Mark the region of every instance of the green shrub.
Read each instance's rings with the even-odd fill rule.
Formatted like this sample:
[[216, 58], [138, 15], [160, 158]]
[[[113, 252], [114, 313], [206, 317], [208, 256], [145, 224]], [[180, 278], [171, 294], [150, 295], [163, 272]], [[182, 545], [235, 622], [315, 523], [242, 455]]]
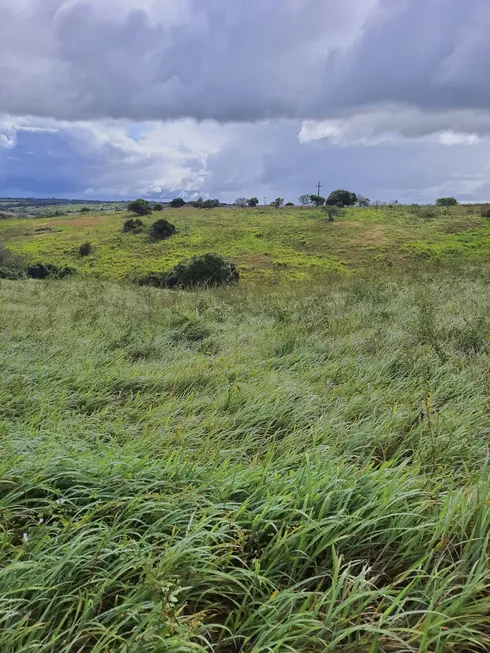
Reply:
[[486, 218], [490, 218], [490, 206], [487, 205], [487, 206], [482, 207], [481, 212], [481, 217]]
[[59, 267], [52, 264], [38, 263], [27, 267], [27, 277], [34, 279], [42, 279], [53, 278], [62, 279], [68, 276], [70, 276], [76, 273], [76, 269], [69, 267]]
[[93, 248], [90, 242], [84, 242], [79, 248], [79, 255], [83, 257], [89, 256], [92, 252]]
[[215, 253], [208, 253], [200, 256], [195, 256], [189, 260], [179, 264], [172, 269], [166, 277], [165, 285], [169, 288], [181, 288], [188, 289], [203, 286], [218, 286], [236, 283], [239, 281], [239, 273], [235, 264], [231, 262], [227, 259]]
[[176, 229], [174, 225], [163, 219], [160, 219], [151, 225], [149, 234], [151, 240], [155, 241], [162, 240], [166, 239], [172, 236], [176, 231]]
[[171, 200], [170, 205], [173, 208], [181, 208], [185, 206], [187, 204], [186, 203], [183, 199], [183, 198], [178, 197]]
[[152, 208], [153, 208], [153, 211], [160, 212], [164, 210], [164, 205], [161, 203], [155, 203]]
[[124, 224], [122, 229], [123, 233], [139, 233], [143, 231], [144, 225], [143, 221], [138, 218], [134, 219], [135, 218], [131, 218], [126, 220]]
[[86, 207], [82, 207], [84, 208], [80, 209], [80, 213], [86, 213], [90, 212], [90, 208]]
[[436, 200], [436, 206], [449, 207], [458, 205], [458, 201], [455, 198], [451, 197], [447, 197], [445, 198], [440, 198]]
[[138, 215], [149, 215], [152, 213], [152, 209], [150, 203], [146, 200], [140, 198], [128, 204], [128, 211], [135, 213]]

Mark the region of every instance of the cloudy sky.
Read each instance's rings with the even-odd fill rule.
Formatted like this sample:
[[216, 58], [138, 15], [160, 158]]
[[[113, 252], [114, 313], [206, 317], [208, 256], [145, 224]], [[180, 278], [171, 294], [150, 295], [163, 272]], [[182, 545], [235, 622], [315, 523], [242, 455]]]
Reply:
[[297, 200], [299, 194], [313, 192], [320, 178], [325, 192], [341, 186], [379, 200], [430, 202], [442, 195], [453, 195], [464, 201], [490, 200], [490, 85], [487, 77], [490, 60], [490, 0], [115, 0], [0, 0], [0, 195], [98, 198], [165, 197], [199, 194], [231, 201], [240, 195]]

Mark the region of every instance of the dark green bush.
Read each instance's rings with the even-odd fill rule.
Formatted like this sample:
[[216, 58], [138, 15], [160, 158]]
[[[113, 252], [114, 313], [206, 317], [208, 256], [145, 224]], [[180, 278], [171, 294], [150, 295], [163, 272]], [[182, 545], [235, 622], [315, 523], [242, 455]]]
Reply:
[[79, 248], [79, 255], [83, 257], [89, 256], [92, 252], [93, 248], [90, 242], [84, 242]]
[[436, 201], [436, 206], [449, 207], [458, 205], [458, 201], [453, 197], [446, 197], [442, 198], [438, 198]]
[[122, 229], [123, 233], [139, 233], [143, 231], [144, 225], [143, 221], [138, 218], [134, 219], [135, 218], [129, 218], [124, 224]]
[[27, 277], [34, 279], [42, 279], [53, 278], [62, 279], [68, 276], [70, 276], [76, 273], [76, 269], [69, 267], [63, 267], [59, 268], [58, 266], [48, 263], [46, 264], [42, 263], [38, 263], [27, 267]]
[[82, 213], [87, 213], [91, 211], [90, 208], [86, 207], [84, 207], [79, 211]]
[[152, 208], [153, 208], [153, 211], [160, 212], [164, 210], [164, 205], [161, 203], [155, 203]]
[[481, 217], [486, 218], [490, 218], [490, 206], [487, 205], [487, 206], [482, 207], [481, 212]]
[[151, 240], [156, 241], [166, 239], [172, 236], [176, 231], [175, 226], [166, 220], [160, 219], [151, 225], [149, 234]]
[[182, 199], [184, 198], [176, 197], [178, 198], [174, 198], [170, 203], [170, 206], [173, 208], [181, 208], [185, 206], [186, 204], [186, 202]]
[[129, 203], [127, 207], [129, 211], [137, 214], [138, 215], [148, 215], [152, 213], [152, 209], [150, 203], [145, 200], [141, 198]]
[[332, 192], [326, 201], [326, 205], [335, 205], [341, 207], [350, 206], [354, 205], [357, 201], [357, 195], [349, 191], [343, 189], [339, 189]]
[[189, 260], [179, 264], [172, 269], [166, 277], [165, 285], [169, 288], [179, 288], [188, 289], [203, 286], [218, 286], [236, 283], [239, 281], [239, 273], [235, 264], [234, 264], [227, 259], [215, 253], [208, 253], [200, 256], [195, 256]]
[[143, 277], [133, 280], [138, 285], [152, 286], [156, 288], [187, 289], [202, 287], [212, 287], [232, 284], [239, 282], [239, 273], [235, 264], [217, 254], [209, 253], [201, 256], [196, 256], [187, 261], [180, 263], [168, 272], [151, 272]]

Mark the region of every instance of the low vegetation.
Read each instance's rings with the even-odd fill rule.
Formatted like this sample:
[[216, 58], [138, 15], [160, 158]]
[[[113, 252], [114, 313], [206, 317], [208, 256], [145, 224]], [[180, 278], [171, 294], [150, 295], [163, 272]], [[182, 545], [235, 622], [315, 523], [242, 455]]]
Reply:
[[252, 283], [185, 293], [109, 283], [88, 277], [63, 280], [0, 282], [0, 324], [2, 345], [0, 502], [0, 651], [204, 653], [341, 652], [483, 653], [490, 649], [489, 570], [490, 494], [488, 459], [488, 389], [490, 382], [490, 267], [421, 260], [415, 268], [328, 275], [323, 280], [284, 284], [273, 289]]
[[[145, 276], [152, 272], [167, 272], [182, 261], [212, 251], [228, 258], [238, 265], [242, 282], [272, 285], [315, 278], [334, 271], [349, 274], [368, 269], [404, 269], [422, 260], [438, 262], [460, 260], [481, 265], [490, 259], [490, 221], [484, 216], [489, 206], [455, 206], [451, 207], [382, 205], [376, 202], [369, 208], [348, 207], [330, 223], [323, 209], [310, 206], [280, 208], [259, 206], [242, 210], [230, 207], [200, 211], [188, 205], [179, 209], [165, 208], [165, 219], [177, 228], [172, 237], [161, 241], [150, 241], [148, 231], [152, 220], [117, 211], [68, 214], [55, 218], [11, 219], [0, 221], [0, 241], [24, 260], [26, 265], [44, 261], [63, 267], [76, 267], [81, 273], [119, 280]], [[127, 237], [120, 232], [128, 219], [141, 220], [144, 227]], [[88, 240], [96, 250], [90, 257], [79, 257], [77, 249]]]

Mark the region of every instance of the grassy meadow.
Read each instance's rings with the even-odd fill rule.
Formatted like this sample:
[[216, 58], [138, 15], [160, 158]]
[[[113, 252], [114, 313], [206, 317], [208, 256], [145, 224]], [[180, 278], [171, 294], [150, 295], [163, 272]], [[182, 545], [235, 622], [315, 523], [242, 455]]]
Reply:
[[[0, 652], [5, 653], [338, 653], [472, 653], [490, 651], [490, 264], [490, 223], [474, 209], [433, 210], [404, 208], [350, 210], [332, 224], [314, 209], [268, 210], [164, 211], [180, 232], [163, 243], [150, 244], [145, 235], [121, 234], [124, 215], [79, 215], [62, 219], [1, 221], [0, 239], [28, 260], [75, 265], [84, 274], [62, 281], [0, 281]], [[159, 290], [121, 282], [134, 271], [163, 269], [191, 255], [212, 250], [230, 256], [240, 265], [243, 281], [237, 287], [186, 292]], [[88, 239], [97, 247], [94, 254], [81, 260], [75, 250]]]
[[[334, 271], [347, 272], [368, 268], [404, 267], [413, 260], [450, 258], [473, 261], [488, 260], [490, 249], [490, 219], [480, 217], [480, 206], [436, 209], [432, 207], [403, 207], [360, 209], [349, 209], [333, 222], [328, 222], [326, 214], [317, 209], [259, 207], [255, 209], [222, 208], [214, 210], [184, 209], [167, 209], [144, 219], [146, 230], [141, 234], [122, 234], [122, 226], [128, 216], [127, 212], [70, 214], [47, 219], [12, 219], [0, 221], [0, 241], [32, 263], [45, 262], [76, 267], [82, 272], [96, 274], [104, 278], [121, 279], [154, 271], [164, 271], [192, 255], [215, 251], [237, 262], [243, 279], [275, 283], [282, 280], [305, 280], [317, 275]], [[163, 217], [176, 226], [178, 233], [168, 240], [157, 243], [149, 242], [147, 231], [150, 223]], [[90, 257], [82, 258], [78, 255], [79, 246], [88, 240], [96, 248]]]

